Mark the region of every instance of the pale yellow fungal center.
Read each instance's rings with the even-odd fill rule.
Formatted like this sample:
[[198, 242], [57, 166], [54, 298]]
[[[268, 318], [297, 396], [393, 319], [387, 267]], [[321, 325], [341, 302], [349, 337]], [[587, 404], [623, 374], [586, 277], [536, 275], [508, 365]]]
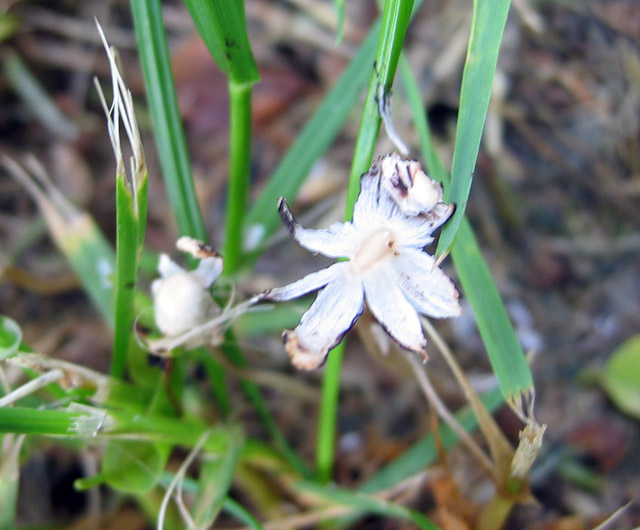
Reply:
[[369, 268], [390, 256], [394, 255], [395, 249], [395, 236], [390, 230], [381, 228], [369, 235], [363, 242], [351, 261], [352, 267], [357, 271], [363, 271]]

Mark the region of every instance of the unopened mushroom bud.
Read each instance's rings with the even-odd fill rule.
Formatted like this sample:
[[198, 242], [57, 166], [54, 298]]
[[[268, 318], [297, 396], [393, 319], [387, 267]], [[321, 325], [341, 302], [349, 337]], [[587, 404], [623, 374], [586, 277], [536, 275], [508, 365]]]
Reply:
[[419, 163], [414, 160], [404, 160], [396, 152], [380, 159], [382, 179], [381, 184], [405, 215], [413, 216], [428, 213], [442, 201], [442, 189], [441, 185], [426, 175]]
[[163, 254], [160, 258], [159, 267], [161, 278], [153, 282], [152, 289], [154, 297], [155, 319], [158, 328], [165, 336], [176, 336], [191, 330], [220, 313], [220, 309], [211, 296], [208, 289], [219, 275], [222, 270], [222, 259], [218, 257], [209, 257], [202, 259], [197, 269], [192, 271], [186, 271], [172, 261], [168, 256]]

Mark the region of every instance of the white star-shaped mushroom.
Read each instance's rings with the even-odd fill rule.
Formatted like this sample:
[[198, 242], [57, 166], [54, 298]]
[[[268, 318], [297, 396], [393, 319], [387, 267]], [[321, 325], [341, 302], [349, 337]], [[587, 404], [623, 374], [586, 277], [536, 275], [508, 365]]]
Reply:
[[456, 317], [461, 311], [456, 288], [446, 274], [436, 266], [435, 259], [422, 250], [434, 240], [430, 235], [450, 217], [455, 207], [442, 203], [442, 188], [423, 172], [418, 162], [405, 160], [395, 153], [377, 159], [369, 171], [361, 176], [361, 188], [351, 222], [336, 223], [323, 230], [306, 229], [297, 223], [283, 198], [279, 202], [279, 212], [284, 222], [300, 246], [312, 252], [346, 260], [309, 275], [287, 286], [272, 289], [260, 295], [262, 300], [281, 301], [290, 300], [319, 289], [317, 297], [294, 331], [284, 331], [285, 348], [295, 366], [304, 370], [313, 370], [325, 362], [328, 353], [351, 328], [367, 306], [389, 335], [404, 348], [420, 354], [426, 359], [426, 340], [423, 334], [419, 313], [436, 318]]

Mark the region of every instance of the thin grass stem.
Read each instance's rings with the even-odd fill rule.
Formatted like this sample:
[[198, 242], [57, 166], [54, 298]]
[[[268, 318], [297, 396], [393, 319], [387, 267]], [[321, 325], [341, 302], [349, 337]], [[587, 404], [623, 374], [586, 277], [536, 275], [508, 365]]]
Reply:
[[60, 379], [65, 375], [63, 371], [59, 369], [55, 369], [41, 375], [19, 387], [15, 390], [0, 398], [0, 407], [5, 407], [12, 404], [38, 390]]
[[[507, 401], [516, 400], [529, 391], [533, 385], [533, 379], [525, 357], [487, 264], [480, 250], [472, 228], [468, 220], [464, 217], [459, 224], [459, 229], [451, 249], [451, 256], [460, 280], [461, 286], [474, 311], [476, 322], [501, 389]], [[403, 82], [412, 111], [414, 121], [419, 135], [422, 154], [431, 177], [444, 184], [446, 190], [452, 181], [433, 145], [424, 107], [417, 84], [412, 74], [407, 61], [403, 59], [401, 63]]]
[[207, 240], [205, 226], [197, 199], [185, 137], [180, 117], [175, 86], [172, 73], [166, 34], [162, 18], [162, 6], [160, 0], [132, 0], [131, 5], [146, 89], [159, 157], [170, 203], [181, 235], [186, 235], [202, 240]]
[[226, 234], [224, 251], [225, 265], [224, 274], [233, 275], [240, 268], [243, 249], [243, 232], [248, 198], [249, 184], [249, 176], [251, 161], [251, 116], [252, 84], [237, 84], [230, 81], [229, 86], [230, 110], [230, 166], [228, 187], [226, 221]]
[[[390, 92], [398, 60], [413, 7], [413, 0], [387, 0], [384, 9], [375, 62], [372, 70], [351, 168], [345, 212], [345, 221], [349, 221], [353, 213], [353, 208], [359, 192], [361, 174], [368, 169], [372, 160], [382, 119], [379, 114], [378, 98], [387, 96]], [[323, 394], [320, 407], [316, 451], [316, 469], [319, 480], [324, 483], [331, 479], [335, 450], [336, 424], [339, 390], [340, 372], [344, 350], [344, 341], [332, 351], [326, 366], [322, 390]]]
[[452, 430], [467, 447], [471, 453], [486, 470], [492, 475], [493, 469], [493, 465], [491, 460], [457, 420], [454, 415], [450, 412], [442, 401], [433, 387], [422, 365], [412, 352], [403, 352], [407, 361], [413, 370], [419, 385], [428, 400], [434, 407], [438, 415], [449, 425]]
[[340, 371], [345, 349], [345, 341], [342, 341], [330, 354], [327, 361], [322, 384], [322, 393], [318, 423], [318, 434], [316, 444], [316, 466], [318, 481], [323, 482], [330, 482], [335, 452], [335, 445], [338, 405], [340, 378]]

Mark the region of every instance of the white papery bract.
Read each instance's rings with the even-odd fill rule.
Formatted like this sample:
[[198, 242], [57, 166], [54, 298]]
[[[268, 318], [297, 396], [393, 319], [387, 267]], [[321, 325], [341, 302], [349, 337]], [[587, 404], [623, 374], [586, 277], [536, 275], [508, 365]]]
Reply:
[[426, 357], [426, 340], [423, 334], [419, 313], [436, 318], [456, 317], [461, 311], [456, 288], [446, 274], [436, 266], [434, 258], [422, 250], [434, 240], [430, 235], [450, 217], [455, 207], [442, 202], [442, 188], [423, 172], [418, 162], [405, 160], [395, 153], [377, 159], [368, 172], [361, 177], [361, 189], [354, 210], [352, 222], [336, 223], [324, 230], [309, 230], [297, 223], [283, 197], [279, 202], [279, 212], [288, 229], [302, 248], [330, 257], [347, 259], [286, 286], [269, 290], [261, 295], [262, 300], [283, 301], [290, 300], [319, 289], [317, 297], [294, 331], [284, 331], [285, 348], [295, 366], [304, 370], [312, 370], [324, 364], [329, 350], [336, 346], [362, 313], [366, 305], [391, 337], [403, 347]]

